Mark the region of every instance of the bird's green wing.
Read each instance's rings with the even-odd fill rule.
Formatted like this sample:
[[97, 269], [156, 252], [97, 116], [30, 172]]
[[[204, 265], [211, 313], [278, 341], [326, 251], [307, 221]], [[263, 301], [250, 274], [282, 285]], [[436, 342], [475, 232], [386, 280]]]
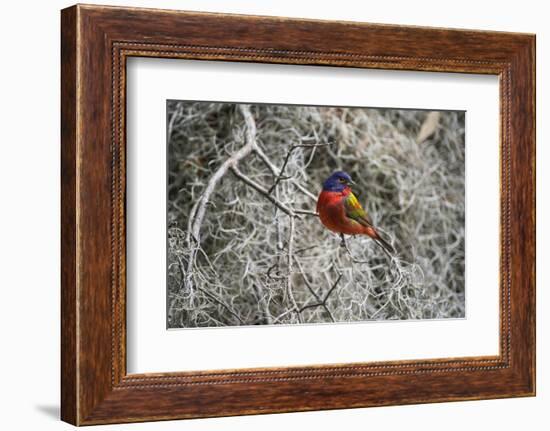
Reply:
[[370, 218], [357, 199], [354, 194], [350, 192], [344, 199], [345, 208], [346, 216], [354, 220], [363, 225], [368, 226], [372, 226], [372, 222]]

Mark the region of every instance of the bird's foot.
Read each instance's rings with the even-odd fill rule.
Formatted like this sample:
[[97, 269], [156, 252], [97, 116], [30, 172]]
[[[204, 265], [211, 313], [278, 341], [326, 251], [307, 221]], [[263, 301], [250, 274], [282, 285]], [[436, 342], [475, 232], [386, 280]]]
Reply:
[[346, 244], [344, 235], [342, 233], [341, 236], [340, 248], [341, 247], [347, 248], [347, 244]]

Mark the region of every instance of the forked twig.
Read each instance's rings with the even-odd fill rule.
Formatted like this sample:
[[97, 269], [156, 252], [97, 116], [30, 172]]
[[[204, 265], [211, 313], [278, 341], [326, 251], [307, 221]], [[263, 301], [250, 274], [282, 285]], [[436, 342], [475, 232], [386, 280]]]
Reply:
[[317, 303], [311, 304], [306, 305], [299, 309], [300, 313], [309, 308], [324, 307], [325, 309], [328, 313], [332, 321], [335, 321], [326, 304], [329, 298], [338, 285], [343, 275], [340, 271], [338, 275], [337, 279], [333, 284], [322, 300]]
[[314, 148], [327, 146], [333, 143], [316, 143], [314, 144], [297, 144], [292, 146], [287, 153], [280, 170], [272, 186], [269, 188], [268, 192], [270, 195], [273, 191], [282, 180], [286, 180], [292, 178], [291, 176], [285, 176], [284, 173], [287, 165], [289, 161], [291, 155], [295, 149], [300, 148]]

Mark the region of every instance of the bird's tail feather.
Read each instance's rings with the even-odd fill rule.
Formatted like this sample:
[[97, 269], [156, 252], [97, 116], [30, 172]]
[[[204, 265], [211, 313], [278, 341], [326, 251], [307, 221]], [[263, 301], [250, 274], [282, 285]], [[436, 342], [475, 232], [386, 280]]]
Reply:
[[385, 240], [379, 235], [376, 236], [378, 237], [374, 238], [374, 239], [377, 244], [381, 247], [388, 253], [391, 255], [395, 255], [395, 250], [391, 244]]

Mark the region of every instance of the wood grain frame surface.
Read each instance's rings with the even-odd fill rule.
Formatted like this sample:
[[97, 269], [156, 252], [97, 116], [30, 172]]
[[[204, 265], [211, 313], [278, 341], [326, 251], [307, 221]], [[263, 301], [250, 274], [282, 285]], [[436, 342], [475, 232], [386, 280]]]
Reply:
[[[535, 395], [535, 35], [247, 16], [80, 5], [62, 10], [61, 43], [62, 56], [61, 133], [62, 242], [61, 419], [76, 425], [330, 409]], [[125, 135], [126, 61], [130, 56], [310, 65], [325, 65], [360, 68], [454, 72], [498, 75], [500, 79], [500, 137], [501, 161], [500, 230], [500, 348], [498, 356], [274, 368], [128, 375], [126, 371], [125, 162], [126, 140]]]

